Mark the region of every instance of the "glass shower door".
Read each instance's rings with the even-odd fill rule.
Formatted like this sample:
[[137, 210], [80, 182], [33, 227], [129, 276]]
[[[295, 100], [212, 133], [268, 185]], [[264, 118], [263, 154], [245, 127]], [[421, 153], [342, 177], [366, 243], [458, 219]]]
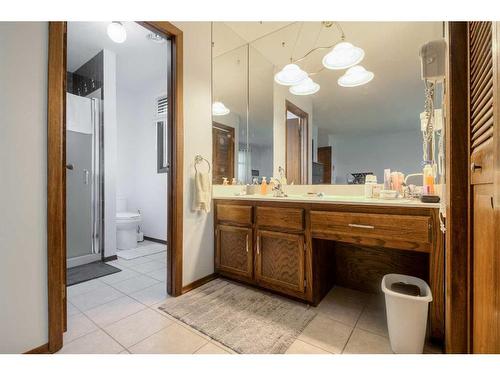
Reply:
[[98, 100], [79, 96], [67, 93], [66, 164], [66, 217], [67, 257], [69, 266], [74, 266], [100, 260], [98, 235], [99, 211], [98, 199], [99, 189], [99, 130], [98, 123], [99, 117]]

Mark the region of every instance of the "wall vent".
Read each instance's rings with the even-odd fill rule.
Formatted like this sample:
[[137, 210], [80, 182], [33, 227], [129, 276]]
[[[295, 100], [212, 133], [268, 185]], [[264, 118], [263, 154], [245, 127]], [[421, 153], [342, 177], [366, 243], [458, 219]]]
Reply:
[[162, 96], [161, 96], [156, 99], [156, 117], [159, 118], [164, 118], [167, 116], [168, 104], [168, 99], [166, 95]]

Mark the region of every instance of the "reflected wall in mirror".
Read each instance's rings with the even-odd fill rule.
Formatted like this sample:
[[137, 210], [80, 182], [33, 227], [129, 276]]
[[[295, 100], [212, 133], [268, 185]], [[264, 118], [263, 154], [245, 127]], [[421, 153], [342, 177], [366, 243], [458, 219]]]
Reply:
[[[423, 44], [443, 37], [443, 22], [215, 22], [213, 26], [213, 88], [214, 102], [222, 100], [231, 113], [214, 117], [214, 122], [229, 126], [231, 116], [237, 119], [238, 126], [234, 141], [234, 175], [241, 183], [252, 183], [253, 177], [279, 176], [279, 166], [285, 169], [288, 183], [301, 184], [339, 184], [362, 183], [364, 179], [355, 177], [373, 172], [382, 183], [384, 169], [389, 168], [406, 174], [422, 172], [423, 151], [420, 114], [424, 111], [425, 87], [421, 74], [419, 51]], [[274, 75], [280, 72], [293, 73], [304, 71], [310, 80], [302, 81], [299, 86], [283, 85], [287, 77], [282, 75], [276, 80]], [[229, 177], [230, 158], [219, 161], [221, 153], [215, 153], [214, 166], [221, 165], [213, 183], [221, 183], [222, 177]], [[347, 55], [353, 58], [351, 66], [344, 60]], [[296, 64], [295, 71], [287, 70], [291, 62]], [[438, 99], [442, 93], [439, 85], [435, 93]], [[437, 99], [436, 108], [440, 108], [441, 102]]]

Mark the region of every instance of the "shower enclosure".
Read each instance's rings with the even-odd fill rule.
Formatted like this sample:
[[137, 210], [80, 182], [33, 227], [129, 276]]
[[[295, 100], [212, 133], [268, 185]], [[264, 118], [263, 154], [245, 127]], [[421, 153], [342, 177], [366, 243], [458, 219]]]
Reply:
[[99, 157], [100, 145], [100, 122], [99, 99], [79, 96], [67, 93], [66, 99], [66, 227], [67, 249], [67, 266], [72, 267], [96, 261], [101, 259], [100, 248], [100, 230], [101, 226], [100, 199], [100, 161]]

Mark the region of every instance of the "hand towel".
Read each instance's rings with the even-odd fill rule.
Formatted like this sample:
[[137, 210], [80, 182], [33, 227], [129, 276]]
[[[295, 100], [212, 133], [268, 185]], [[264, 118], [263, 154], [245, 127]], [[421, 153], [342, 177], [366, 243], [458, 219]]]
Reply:
[[210, 212], [211, 206], [211, 187], [210, 174], [205, 172], [196, 172], [195, 177], [195, 183], [194, 206], [194, 210], [201, 211]]

